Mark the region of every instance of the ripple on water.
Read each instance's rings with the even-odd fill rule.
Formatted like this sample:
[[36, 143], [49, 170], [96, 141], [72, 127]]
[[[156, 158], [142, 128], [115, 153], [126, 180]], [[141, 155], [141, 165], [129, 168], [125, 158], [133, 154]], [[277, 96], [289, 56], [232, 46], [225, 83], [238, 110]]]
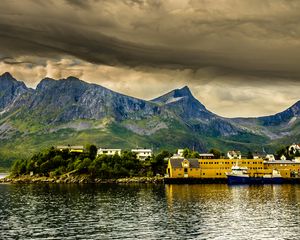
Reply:
[[231, 187], [224, 185], [134, 185], [127, 186], [106, 185], [0, 185], [0, 239], [135, 239], [275, 239], [300, 239], [300, 224], [300, 186], [294, 185], [260, 186], [243, 186]]

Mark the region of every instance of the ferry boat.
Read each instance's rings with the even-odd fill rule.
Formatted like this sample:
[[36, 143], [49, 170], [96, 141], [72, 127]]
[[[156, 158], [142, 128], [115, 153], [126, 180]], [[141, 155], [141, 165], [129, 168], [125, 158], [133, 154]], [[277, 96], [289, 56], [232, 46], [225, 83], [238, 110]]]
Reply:
[[231, 172], [227, 173], [226, 172], [228, 183], [228, 184], [232, 185], [233, 184], [278, 184], [283, 183], [283, 179], [281, 175], [277, 170], [273, 170], [271, 174], [263, 174], [250, 176], [247, 167], [241, 167], [236, 165], [232, 167]]

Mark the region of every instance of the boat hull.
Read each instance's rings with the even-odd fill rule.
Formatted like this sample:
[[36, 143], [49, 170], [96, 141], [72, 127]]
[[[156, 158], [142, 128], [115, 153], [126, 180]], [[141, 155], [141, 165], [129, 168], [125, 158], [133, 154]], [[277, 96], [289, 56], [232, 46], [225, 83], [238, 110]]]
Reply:
[[237, 184], [279, 184], [283, 183], [283, 178], [281, 177], [273, 177], [269, 178], [259, 177], [253, 177], [235, 176], [231, 176], [229, 175], [227, 176], [228, 184], [232, 185]]

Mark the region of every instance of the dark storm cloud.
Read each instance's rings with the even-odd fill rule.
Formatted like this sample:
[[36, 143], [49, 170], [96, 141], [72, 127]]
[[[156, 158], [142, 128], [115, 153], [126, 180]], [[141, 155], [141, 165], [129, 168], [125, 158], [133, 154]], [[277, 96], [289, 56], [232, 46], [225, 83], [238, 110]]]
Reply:
[[298, 79], [300, 75], [299, 63], [300, 59], [300, 2], [296, 1], [167, 1], [79, 1], [35, 1], [2, 1], [0, 12], [0, 50], [2, 54], [13, 58], [26, 55], [58, 58], [68, 55], [93, 63], [117, 66], [166, 68], [175, 69], [191, 69], [195, 70], [209, 67], [225, 75], [249, 75], [270, 78], [290, 78]]

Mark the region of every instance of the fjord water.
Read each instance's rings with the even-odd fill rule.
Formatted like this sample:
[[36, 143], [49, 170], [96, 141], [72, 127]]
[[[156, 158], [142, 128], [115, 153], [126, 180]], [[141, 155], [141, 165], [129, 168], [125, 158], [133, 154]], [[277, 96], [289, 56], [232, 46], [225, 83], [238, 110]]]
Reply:
[[300, 186], [296, 185], [235, 186], [219, 185], [66, 185], [24, 185], [0, 184], [0, 239], [300, 239]]

